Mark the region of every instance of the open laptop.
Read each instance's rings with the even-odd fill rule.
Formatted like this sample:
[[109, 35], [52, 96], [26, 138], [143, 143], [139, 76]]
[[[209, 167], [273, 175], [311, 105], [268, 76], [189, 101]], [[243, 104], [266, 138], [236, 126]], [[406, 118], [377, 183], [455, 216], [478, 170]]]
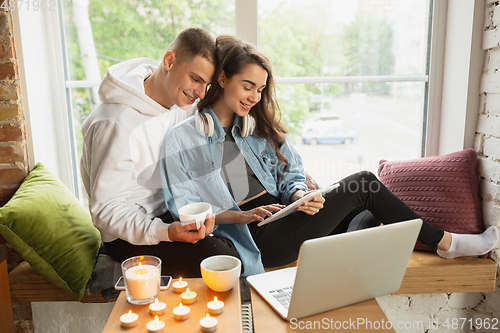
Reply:
[[304, 241], [300, 249], [297, 267], [281, 269], [247, 277], [249, 283], [279, 314], [284, 319], [301, 318], [349, 305], [395, 292], [399, 289], [422, 224], [421, 218], [382, 226]]

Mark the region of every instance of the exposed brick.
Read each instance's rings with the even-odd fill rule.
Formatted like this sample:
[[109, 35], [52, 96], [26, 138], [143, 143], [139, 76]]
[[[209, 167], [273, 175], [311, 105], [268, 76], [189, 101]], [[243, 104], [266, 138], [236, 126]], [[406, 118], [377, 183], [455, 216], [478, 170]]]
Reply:
[[481, 156], [479, 158], [478, 156], [479, 166], [479, 173], [481, 177], [485, 178], [485, 179], [493, 182], [500, 183], [500, 162], [493, 161], [492, 159]]
[[0, 185], [20, 185], [23, 181], [27, 175], [24, 171], [18, 168], [14, 168], [10, 169], [0, 169]]
[[494, 73], [495, 71], [500, 69], [500, 48], [494, 48], [496, 49], [489, 50], [487, 53], [487, 61], [486, 68], [488, 71], [488, 73]]
[[[484, 148], [483, 152], [485, 156], [496, 158], [494, 159], [500, 160], [500, 139], [495, 137], [490, 137], [485, 139], [484, 144]], [[500, 133], [497, 134], [500, 136]]]
[[18, 147], [16, 150], [15, 147], [10, 146], [6, 146], [0, 147], [0, 163], [6, 163], [25, 162], [25, 149], [24, 144], [22, 147]]
[[492, 93], [499, 93], [500, 91], [500, 71], [496, 73], [490, 70], [489, 69], [488, 74], [483, 74], [481, 81], [481, 86], [480, 90], [481, 92]]
[[13, 82], [0, 84], [0, 101], [14, 100], [18, 100], [20, 95], [19, 90], [19, 86], [18, 82]]
[[0, 207], [2, 207], [11, 199], [15, 192], [16, 192], [17, 188], [6, 188], [0, 187]]
[[7, 107], [1, 107], [0, 105], [0, 121], [10, 119], [8, 118], [12, 118], [21, 117], [23, 114], [22, 109], [20, 105], [12, 104], [11, 106]]
[[489, 201], [491, 202], [483, 202], [482, 205], [482, 209], [484, 225], [486, 227], [488, 227], [492, 225], [497, 225], [499, 217], [500, 217], [500, 206], [496, 203]]
[[23, 139], [23, 127], [20, 126], [22, 125], [4, 124], [6, 125], [0, 125], [0, 142], [18, 141], [19, 140]]
[[477, 125], [476, 132], [481, 133], [488, 135], [494, 136], [497, 137], [499, 132], [500, 134], [500, 117], [493, 115], [479, 115]]
[[0, 59], [13, 58], [15, 58], [15, 54], [14, 39], [13, 37], [8, 37], [8, 36], [0, 40]]
[[11, 36], [12, 34], [12, 26], [11, 17], [10, 13], [0, 12], [0, 35], [3, 36]]
[[480, 187], [480, 191], [483, 202], [500, 202], [500, 185], [494, 183], [483, 179], [481, 182]]
[[500, 93], [497, 93], [493, 94], [489, 93], [486, 97], [485, 108], [485, 113], [492, 115], [495, 115], [500, 116]]
[[484, 134], [476, 134], [475, 136], [474, 145], [474, 149], [478, 154], [482, 154], [483, 152]]
[[482, 48], [485, 49], [491, 49], [500, 46], [500, 28], [497, 28], [497, 29], [485, 31], [483, 35]]
[[11, 80], [16, 79], [18, 72], [17, 64], [13, 62], [10, 61], [5, 63], [0, 63], [0, 80]]

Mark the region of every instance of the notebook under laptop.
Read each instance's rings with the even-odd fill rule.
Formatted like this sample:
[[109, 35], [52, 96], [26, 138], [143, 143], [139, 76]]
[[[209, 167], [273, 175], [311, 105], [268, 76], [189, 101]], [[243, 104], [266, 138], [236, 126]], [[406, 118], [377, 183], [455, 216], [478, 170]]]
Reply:
[[[298, 319], [395, 292], [399, 289], [423, 221], [416, 219], [398, 223], [305, 241], [301, 246], [297, 267], [281, 269], [247, 277], [249, 283], [285, 320]], [[286, 293], [291, 291], [291, 298], [287, 299]]]

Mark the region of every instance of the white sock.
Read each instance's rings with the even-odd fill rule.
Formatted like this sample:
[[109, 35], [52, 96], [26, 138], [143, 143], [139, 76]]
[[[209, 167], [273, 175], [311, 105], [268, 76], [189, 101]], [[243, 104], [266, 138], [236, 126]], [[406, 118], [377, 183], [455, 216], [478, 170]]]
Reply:
[[492, 250], [496, 245], [499, 237], [497, 227], [495, 226], [491, 226], [481, 234], [458, 234], [452, 233], [452, 239], [449, 251], [437, 250], [437, 254], [441, 257], [446, 258], [453, 258], [465, 256], [477, 256], [485, 254]]

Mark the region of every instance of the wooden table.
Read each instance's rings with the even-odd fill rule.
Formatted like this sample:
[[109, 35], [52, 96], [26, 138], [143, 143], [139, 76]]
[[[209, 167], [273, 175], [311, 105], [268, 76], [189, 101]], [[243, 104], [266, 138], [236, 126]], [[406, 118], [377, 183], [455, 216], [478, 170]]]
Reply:
[[[383, 311], [375, 299], [373, 299], [363, 302], [300, 319], [296, 321], [287, 322], [280, 317], [257, 292], [251, 289], [251, 298], [253, 317], [254, 333], [287, 333], [296, 332], [301, 330], [311, 332], [319, 331], [320, 332], [333, 330], [341, 332], [346, 331], [369, 332], [397, 332], [386, 324], [388, 320]], [[360, 321], [368, 322], [372, 322], [372, 330], [368, 324], [364, 324]], [[374, 325], [380, 325], [378, 329]], [[359, 325], [357, 326], [359, 320]]]
[[[207, 309], [206, 304], [217, 296], [217, 298], [225, 303], [224, 309], [223, 313], [215, 316], [218, 320], [218, 324], [217, 333], [222, 333], [226, 332], [231, 333], [242, 332], [241, 303], [239, 283], [230, 291], [222, 293], [214, 292], [207, 287], [201, 278], [185, 279], [188, 283], [188, 287], [197, 293], [197, 301], [189, 306], [191, 310], [189, 319], [182, 321], [176, 321], [173, 317], [172, 311], [174, 307], [178, 306], [180, 301], [180, 294], [174, 293], [171, 286], [167, 291], [161, 291], [159, 300], [167, 304], [167, 308], [166, 313], [158, 318], [166, 323], [166, 327], [164, 332], [184, 332], [188, 333], [201, 332], [199, 324], [199, 320], [207, 315]], [[143, 333], [147, 332], [146, 323], [154, 319], [154, 317], [150, 315], [148, 305], [132, 305], [127, 302], [124, 290], [117, 300], [104, 329], [102, 333], [128, 332], [126, 333], [139, 332]], [[136, 327], [127, 329], [121, 328], [119, 317], [130, 310], [139, 315], [139, 322]]]

